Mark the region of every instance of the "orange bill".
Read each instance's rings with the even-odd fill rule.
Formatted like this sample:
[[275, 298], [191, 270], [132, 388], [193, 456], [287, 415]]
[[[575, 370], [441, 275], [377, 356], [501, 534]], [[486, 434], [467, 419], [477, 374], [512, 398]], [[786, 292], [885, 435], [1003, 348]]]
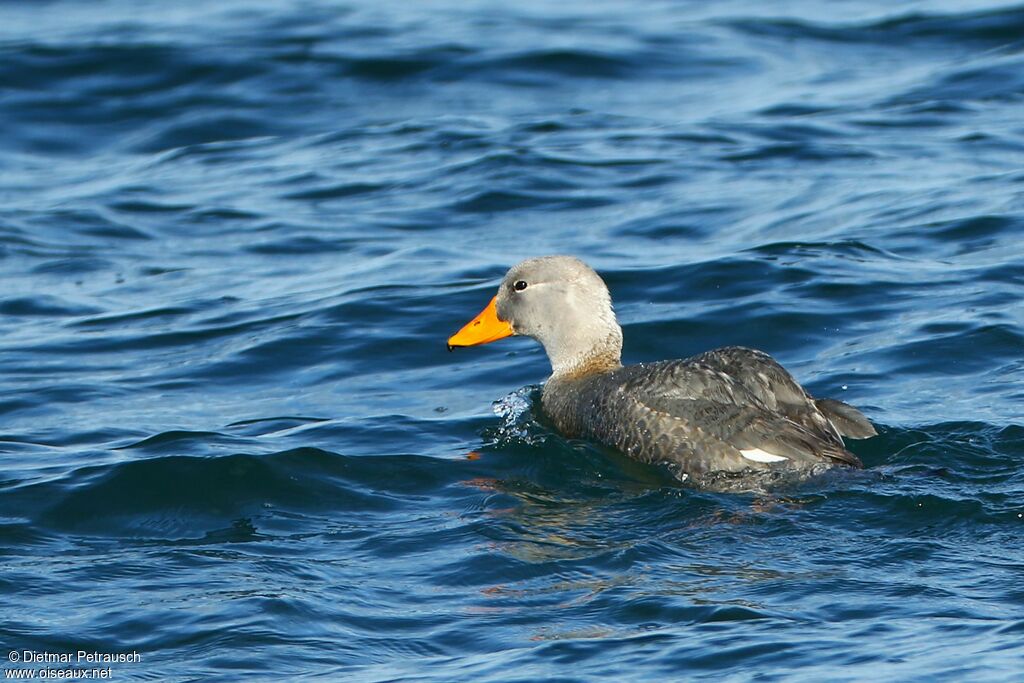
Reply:
[[468, 323], [454, 335], [448, 339], [448, 348], [471, 346], [489, 343], [512, 335], [513, 331], [509, 323], [499, 320], [496, 311], [496, 297], [494, 297], [481, 313]]

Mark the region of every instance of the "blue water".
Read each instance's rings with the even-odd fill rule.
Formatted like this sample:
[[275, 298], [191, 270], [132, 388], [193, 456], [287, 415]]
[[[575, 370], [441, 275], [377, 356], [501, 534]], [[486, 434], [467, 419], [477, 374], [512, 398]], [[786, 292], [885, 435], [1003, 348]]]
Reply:
[[[843, 2], [363, 2], [17, 2], [0, 2], [0, 658], [9, 651], [139, 653], [142, 662], [112, 665], [113, 680], [879, 680], [1020, 681], [1024, 655], [1024, 5], [1001, 2], [847, 0]], [[606, 276], [624, 329], [627, 362], [679, 357], [733, 343], [770, 351], [815, 393], [859, 405], [879, 427], [880, 437], [851, 445], [867, 465], [769, 495], [707, 493], [679, 486], [665, 472], [550, 432], [537, 418], [537, 388], [549, 372], [543, 350], [526, 338], [447, 354], [444, 341], [487, 302], [504, 271], [522, 257], [575, 253]]]

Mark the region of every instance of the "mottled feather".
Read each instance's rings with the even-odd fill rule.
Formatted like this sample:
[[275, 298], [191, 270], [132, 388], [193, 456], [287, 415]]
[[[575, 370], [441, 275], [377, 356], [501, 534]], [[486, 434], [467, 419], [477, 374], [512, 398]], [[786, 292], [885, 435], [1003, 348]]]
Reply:
[[[544, 387], [543, 408], [560, 430], [569, 435], [605, 442], [642, 461], [671, 464], [675, 469], [695, 477], [717, 471], [732, 472], [778, 468], [779, 463], [751, 461], [741, 451], [754, 449], [785, 458], [787, 469], [810, 467], [822, 463], [839, 463], [859, 467], [861, 461], [844, 447], [839, 430], [792, 377], [766, 353], [736, 347], [715, 350], [684, 360], [635, 365], [576, 378], [554, 378]], [[843, 405], [847, 414], [856, 409]]]

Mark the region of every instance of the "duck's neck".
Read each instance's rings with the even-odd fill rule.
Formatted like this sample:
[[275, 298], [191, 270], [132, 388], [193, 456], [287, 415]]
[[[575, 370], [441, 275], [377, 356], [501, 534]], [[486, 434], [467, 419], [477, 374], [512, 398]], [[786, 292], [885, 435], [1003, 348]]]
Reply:
[[552, 367], [551, 379], [563, 379], [576, 378], [613, 370], [621, 367], [622, 334], [617, 322], [600, 330], [576, 330], [577, 334], [572, 339], [562, 340], [564, 343], [544, 344]]

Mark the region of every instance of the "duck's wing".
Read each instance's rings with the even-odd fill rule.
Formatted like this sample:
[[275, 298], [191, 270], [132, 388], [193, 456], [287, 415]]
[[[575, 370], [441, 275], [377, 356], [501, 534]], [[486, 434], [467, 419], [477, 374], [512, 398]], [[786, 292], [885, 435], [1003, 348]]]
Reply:
[[832, 423], [842, 436], [857, 439], [863, 439], [878, 435], [877, 431], [865, 415], [856, 408], [844, 402], [834, 399], [815, 399], [814, 403], [818, 410]]
[[659, 439], [678, 444], [687, 444], [694, 453], [708, 460], [707, 469], [738, 469], [759, 463], [770, 466], [774, 463], [806, 465], [821, 462], [837, 462], [860, 467], [859, 459], [844, 448], [838, 436], [817, 434], [777, 410], [772, 410], [739, 380], [696, 358], [683, 361], [673, 361], [645, 366], [622, 385], [622, 393], [636, 408], [656, 444]]
[[780, 364], [767, 354], [757, 350], [741, 347], [725, 347], [703, 353], [689, 360], [725, 373], [740, 383], [764, 404], [769, 410], [778, 412], [815, 434], [827, 440], [833, 440], [842, 445], [840, 435], [858, 439], [873, 436], [877, 433], [869, 421], [860, 411], [846, 403], [833, 399], [814, 399]]

